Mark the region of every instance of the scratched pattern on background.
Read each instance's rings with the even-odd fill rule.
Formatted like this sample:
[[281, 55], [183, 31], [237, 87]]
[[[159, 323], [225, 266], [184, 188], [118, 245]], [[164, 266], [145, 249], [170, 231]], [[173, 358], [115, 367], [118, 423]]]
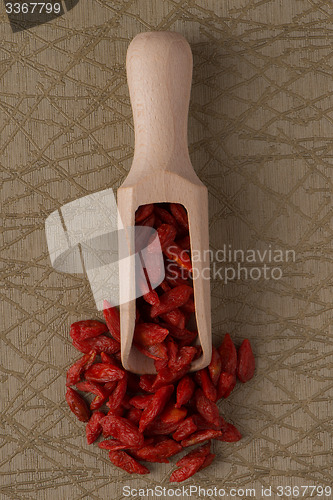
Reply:
[[132, 477], [112, 466], [103, 450], [85, 444], [84, 427], [69, 411], [64, 400], [66, 368], [79, 356], [69, 341], [68, 328], [72, 321], [97, 316], [88, 282], [81, 276], [59, 274], [50, 267], [43, 225], [47, 216], [65, 203], [107, 187], [117, 188], [128, 172], [133, 154], [134, 134], [124, 65], [127, 45], [139, 31], [170, 30], [182, 32], [190, 43], [195, 57], [189, 126], [189, 142], [193, 166], [210, 191], [210, 243], [214, 250], [230, 244], [236, 249], [295, 249], [296, 260], [279, 264], [284, 274], [282, 280], [239, 280], [226, 285], [218, 278], [212, 282], [213, 337], [216, 344], [227, 330], [238, 344], [245, 336], [251, 340], [258, 363], [255, 378], [245, 386], [238, 385], [231, 397], [220, 405], [228, 419], [238, 426], [245, 437], [237, 444], [213, 443], [217, 457], [212, 466], [188, 481], [193, 485], [227, 487], [252, 487], [314, 484], [333, 485], [332, 462], [332, 360], [333, 356], [332, 313], [332, 138], [333, 134], [332, 49], [332, 2], [324, 0], [239, 0], [127, 1], [83, 0], [66, 16], [26, 32], [12, 33], [4, 9], [0, 10], [0, 150], [3, 224], [1, 262], [2, 273], [1, 394], [1, 499], [37, 500], [122, 499], [122, 485], [140, 486], [169, 485], [168, 479], [174, 464], [153, 464], [148, 478]]

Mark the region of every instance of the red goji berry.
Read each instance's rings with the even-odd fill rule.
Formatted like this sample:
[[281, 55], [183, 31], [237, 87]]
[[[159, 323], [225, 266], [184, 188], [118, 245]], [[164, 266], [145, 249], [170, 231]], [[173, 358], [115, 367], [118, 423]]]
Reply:
[[227, 423], [226, 424], [226, 425], [222, 431], [222, 436], [215, 438], [221, 441], [228, 442], [235, 442], [239, 441], [242, 437], [241, 433], [239, 431], [233, 424]]
[[179, 426], [172, 436], [174, 440], [179, 441], [181, 441], [187, 438], [192, 434], [197, 431], [197, 427], [192, 416], [191, 416], [182, 421], [179, 425]]
[[96, 337], [108, 331], [108, 327], [103, 323], [97, 320], [84, 320], [73, 323], [70, 328], [70, 335], [73, 340], [83, 340]]
[[147, 204], [141, 206], [136, 210], [135, 217], [135, 223], [137, 224], [143, 221], [153, 213], [154, 209], [154, 204]]
[[255, 369], [255, 360], [250, 343], [248, 339], [244, 339], [238, 351], [237, 378], [243, 383], [247, 382], [253, 377]]
[[153, 462], [160, 462], [158, 463], [168, 462], [166, 459], [178, 453], [182, 450], [182, 446], [178, 443], [172, 439], [166, 439], [158, 443], [143, 447], [136, 452], [136, 456], [141, 459], [146, 461]]
[[166, 360], [168, 359], [168, 355], [166, 345], [163, 343], [152, 345], [145, 347], [140, 346], [140, 345], [135, 343], [136, 348], [145, 355], [155, 360]]
[[88, 354], [86, 354], [77, 361], [68, 369], [66, 377], [66, 386], [74, 385], [79, 382], [84, 371], [84, 370], [89, 368], [94, 362], [96, 358], [96, 352], [91, 352]]
[[157, 231], [160, 242], [160, 243], [162, 250], [170, 245], [174, 240], [176, 236], [177, 232], [176, 228], [173, 226], [169, 224], [163, 224], [158, 227]]
[[110, 411], [105, 417], [102, 422], [103, 434], [104, 437], [109, 437], [111, 436], [119, 440], [125, 444], [141, 447], [143, 444], [144, 439], [142, 434], [136, 426], [131, 422], [125, 418], [110, 414]]
[[200, 469], [203, 464], [205, 460], [205, 457], [199, 457], [201, 458], [196, 458], [186, 465], [176, 470], [171, 474], [170, 478], [170, 482], [181, 482], [187, 479], [195, 474]]
[[119, 312], [117, 308], [112, 306], [107, 300], [104, 300], [103, 305], [103, 312], [107, 327], [108, 327], [110, 333], [114, 339], [118, 342], [120, 342], [120, 319]]
[[229, 373], [234, 374], [236, 373], [237, 361], [237, 352], [233, 342], [229, 334], [226, 333], [223, 341], [218, 349], [221, 359], [221, 371]]
[[85, 373], [85, 378], [89, 381], [101, 383], [116, 381], [122, 379], [124, 376], [125, 371], [113, 365], [105, 363], [96, 363], [90, 367]]
[[208, 367], [209, 374], [212, 381], [215, 386], [217, 385], [221, 371], [222, 367], [222, 363], [220, 355], [217, 349], [213, 346], [212, 347], [212, 354], [211, 361]]
[[169, 213], [166, 209], [155, 204], [154, 209], [155, 214], [157, 215], [159, 219], [165, 223], [174, 227], [177, 229], [178, 225], [173, 215]]
[[91, 413], [87, 403], [74, 389], [68, 387], [66, 394], [66, 400], [68, 405], [70, 409], [80, 421], [87, 422], [90, 418]]
[[152, 305], [156, 305], [159, 304], [159, 297], [156, 291], [154, 290], [150, 290], [150, 291], [144, 294], [143, 297], [146, 302]]
[[181, 408], [176, 408], [174, 404], [175, 403], [172, 403], [167, 405], [167, 406], [163, 411], [160, 416], [160, 420], [165, 423], [170, 423], [183, 421], [182, 420], [186, 417], [187, 413], [187, 409], [183, 407]]
[[174, 405], [178, 408], [184, 405], [190, 400], [193, 395], [195, 388], [195, 384], [191, 377], [189, 375], [185, 375], [178, 383], [177, 388], [176, 405]]
[[145, 431], [147, 435], [159, 436], [161, 435], [166, 436], [171, 434], [175, 432], [179, 425], [179, 423], [177, 422], [166, 423], [161, 421], [158, 417], [152, 423], [148, 425]]
[[210, 454], [211, 442], [209, 441], [208, 443], [197, 448], [188, 453], [177, 462], [176, 461], [176, 466], [181, 467], [186, 465], [191, 462], [194, 458], [198, 458], [205, 457]]
[[185, 324], [186, 322], [184, 313], [177, 308], [174, 309], [166, 313], [159, 315], [159, 317], [169, 325], [177, 327], [181, 329], [185, 328]]
[[198, 385], [202, 388], [203, 392], [208, 399], [214, 402], [216, 402], [217, 398], [217, 392], [215, 387], [209, 376], [208, 371], [206, 368], [202, 369], [195, 373], [195, 379]]
[[112, 393], [109, 397], [108, 402], [105, 404], [112, 410], [116, 410], [124, 401], [125, 395], [126, 397], [127, 383], [127, 374], [125, 371], [125, 374], [123, 378], [117, 382], [117, 383], [116, 387]]
[[181, 445], [184, 447], [192, 446], [192, 445], [201, 443], [207, 440], [213, 439], [217, 439], [223, 435], [222, 431], [218, 430], [210, 429], [205, 430], [197, 431], [187, 438], [181, 441]]
[[184, 250], [175, 243], [173, 242], [168, 246], [163, 249], [163, 254], [164, 252], [165, 256], [171, 260], [174, 260], [178, 265], [179, 266], [184, 268], [190, 272], [192, 271], [192, 266], [191, 259], [189, 255], [186, 250]]
[[157, 374], [155, 379], [151, 387], [153, 392], [154, 391], [165, 385], [174, 383], [180, 379], [188, 372], [190, 365], [184, 365], [179, 371], [175, 371], [169, 367], [162, 368]]
[[162, 314], [169, 312], [178, 307], [181, 306], [187, 302], [191, 294], [193, 294], [193, 288], [187, 285], [183, 285], [176, 287], [165, 293], [160, 297], [160, 304], [151, 307], [151, 317], [153, 318]]
[[179, 225], [183, 226], [187, 231], [189, 228], [188, 218], [186, 210], [182, 205], [174, 203], [170, 203], [170, 209], [172, 214], [175, 218]]
[[83, 381], [76, 384], [77, 389], [84, 392], [89, 392], [95, 394], [96, 396], [90, 405], [90, 410], [95, 410], [99, 408], [104, 404], [108, 397], [108, 392], [105, 387], [97, 383], [89, 381]]
[[200, 471], [201, 470], [209, 466], [210, 466], [214, 459], [215, 459], [216, 455], [212, 453], [210, 453], [210, 454], [206, 456], [204, 461], [203, 463], [198, 470]]
[[84, 353], [88, 353], [93, 351], [98, 354], [102, 352], [106, 353], [111, 354], [117, 353], [120, 349], [120, 344], [115, 340], [111, 338], [104, 335], [97, 336], [99, 337], [82, 340], [73, 340], [73, 346], [80, 351]]
[[145, 374], [140, 376], [140, 380], [139, 385], [141, 389], [149, 393], [155, 392], [155, 386], [153, 389], [153, 386], [156, 380], [156, 375]]
[[153, 397], [152, 393], [148, 395], [137, 395], [130, 399], [130, 404], [136, 408], [141, 409], [141, 410], [144, 409], [150, 404]]
[[202, 389], [197, 389], [195, 393], [195, 401], [198, 412], [209, 422], [217, 426], [219, 425], [219, 412], [218, 408], [215, 403], [208, 399], [203, 392]]
[[139, 424], [139, 429], [142, 433], [148, 425], [161, 413], [164, 407], [170, 398], [174, 388], [172, 385], [166, 385], [157, 390], [152, 399], [150, 403], [143, 411]]
[[121, 450], [117, 451], [110, 451], [109, 454], [110, 461], [115, 465], [120, 468], [131, 474], [148, 474], [151, 472], [145, 466], [141, 464], [132, 457], [125, 452]]
[[236, 376], [233, 374], [225, 372], [222, 372], [220, 375], [217, 386], [217, 398], [219, 399], [223, 397], [223, 398], [227, 398], [230, 394], [234, 388], [236, 384]]
[[190, 250], [190, 239], [189, 235], [187, 235], [182, 238], [177, 240], [176, 239], [176, 243], [184, 250]]
[[169, 332], [168, 329], [164, 328], [157, 324], [153, 323], [140, 323], [135, 327], [134, 336], [134, 341], [144, 347], [150, 346], [161, 343], [167, 337]]
[[96, 441], [96, 440], [100, 435], [102, 432], [102, 427], [101, 423], [103, 419], [106, 416], [100, 411], [95, 411], [90, 418], [87, 424], [86, 425], [86, 432], [87, 444], [91, 444]]
[[126, 416], [127, 420], [131, 421], [131, 422], [137, 426], [138, 426], [141, 416], [142, 412], [143, 411], [137, 408], [130, 408], [127, 413]]

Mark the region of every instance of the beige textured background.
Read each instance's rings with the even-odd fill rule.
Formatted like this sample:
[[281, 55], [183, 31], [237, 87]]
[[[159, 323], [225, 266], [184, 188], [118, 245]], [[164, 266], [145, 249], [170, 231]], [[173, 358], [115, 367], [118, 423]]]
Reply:
[[1, 439], [0, 500], [70, 500], [122, 498], [122, 484], [140, 486], [166, 484], [173, 465], [155, 464], [149, 477], [136, 478], [115, 469], [97, 446], [86, 446], [83, 425], [70, 413], [64, 401], [66, 369], [78, 355], [69, 342], [68, 327], [72, 321], [97, 316], [87, 280], [55, 272], [49, 264], [43, 224], [47, 215], [66, 202], [107, 187], [119, 187], [130, 167], [133, 150], [133, 129], [124, 64], [128, 43], [139, 31], [172, 30], [185, 34], [194, 53], [194, 72], [189, 125], [189, 139], [192, 162], [200, 178], [207, 184], [210, 196], [210, 232], [212, 248], [231, 243], [234, 248], [295, 249], [296, 261], [281, 265], [284, 273], [282, 280], [238, 281], [225, 285], [219, 280], [212, 282], [213, 332], [215, 342], [228, 330], [238, 344], [244, 336], [251, 339], [257, 360], [256, 377], [244, 387], [239, 384], [230, 398], [221, 405], [226, 417], [238, 426], [245, 437], [238, 444], [214, 443], [217, 459], [211, 467], [187, 482], [192, 485], [228, 487], [257, 487], [257, 499], [262, 485], [272, 485], [277, 499], [276, 485], [333, 485], [332, 456], [332, 363], [333, 353], [332, 310], [332, 246], [333, 74], [333, 10], [331, 0], [129, 0], [125, 1], [81, 0], [78, 6], [57, 21], [13, 35], [2, 4], [0, 13], [0, 161], [2, 172], [1, 199], [4, 216], [1, 261], [3, 281], [1, 287]]

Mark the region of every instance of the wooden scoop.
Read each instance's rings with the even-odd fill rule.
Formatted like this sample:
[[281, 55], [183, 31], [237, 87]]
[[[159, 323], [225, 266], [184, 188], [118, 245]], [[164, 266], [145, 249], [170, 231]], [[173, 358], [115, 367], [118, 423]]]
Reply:
[[[202, 347], [203, 355], [192, 363], [191, 371], [196, 371], [208, 365], [212, 356], [209, 266], [208, 195], [206, 188], [194, 172], [189, 155], [187, 141], [187, 124], [192, 75], [192, 54], [189, 44], [180, 34], [172, 32], [150, 32], [137, 35], [130, 44], [127, 53], [127, 75], [135, 127], [135, 151], [131, 169], [125, 181], [118, 190], [117, 200], [120, 219], [119, 228], [134, 226], [135, 212], [140, 205], [163, 202], [171, 202], [183, 204], [187, 210], [189, 219], [189, 230], [192, 254], [200, 255], [200, 259], [193, 259], [193, 279], [198, 339]], [[126, 303], [126, 295], [135, 285], [135, 268], [124, 259], [119, 261], [120, 284], [121, 352], [122, 363], [126, 369], [139, 374], [156, 373], [153, 360], [143, 355], [132, 345], [135, 322], [135, 299]], [[134, 253], [133, 236], [128, 236], [128, 243]]]

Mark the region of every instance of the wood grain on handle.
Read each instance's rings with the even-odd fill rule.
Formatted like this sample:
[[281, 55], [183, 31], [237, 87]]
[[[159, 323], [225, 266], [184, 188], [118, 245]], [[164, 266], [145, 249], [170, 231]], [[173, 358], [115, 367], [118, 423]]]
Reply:
[[151, 32], [137, 35], [131, 43], [128, 49], [126, 62], [128, 83], [133, 112], [135, 131], [135, 152], [129, 180], [134, 181], [133, 177], [156, 170], [166, 170], [174, 172], [200, 182], [193, 170], [188, 153], [187, 134], [188, 111], [191, 87], [193, 61], [190, 46], [183, 36], [177, 33], [167, 32]]

